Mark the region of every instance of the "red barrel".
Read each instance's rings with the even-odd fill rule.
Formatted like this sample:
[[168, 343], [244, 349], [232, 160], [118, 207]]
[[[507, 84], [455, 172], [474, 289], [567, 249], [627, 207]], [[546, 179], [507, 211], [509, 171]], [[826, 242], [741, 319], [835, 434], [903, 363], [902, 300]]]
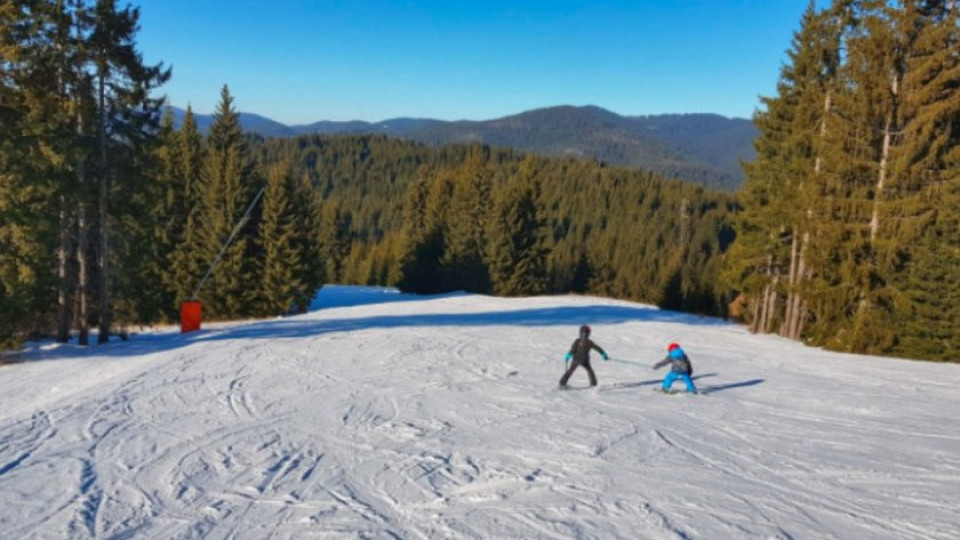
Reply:
[[200, 330], [201, 326], [202, 304], [198, 301], [187, 301], [182, 303], [181, 308], [181, 332], [184, 333], [192, 331]]

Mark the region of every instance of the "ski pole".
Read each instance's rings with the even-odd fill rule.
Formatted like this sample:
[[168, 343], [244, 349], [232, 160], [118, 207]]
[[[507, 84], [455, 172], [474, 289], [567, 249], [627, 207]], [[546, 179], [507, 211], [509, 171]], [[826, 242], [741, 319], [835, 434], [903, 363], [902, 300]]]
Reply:
[[649, 367], [645, 364], [642, 364], [634, 361], [626, 360], [615, 358], [611, 358], [608, 360], [615, 362], [633, 365], [644, 367]]

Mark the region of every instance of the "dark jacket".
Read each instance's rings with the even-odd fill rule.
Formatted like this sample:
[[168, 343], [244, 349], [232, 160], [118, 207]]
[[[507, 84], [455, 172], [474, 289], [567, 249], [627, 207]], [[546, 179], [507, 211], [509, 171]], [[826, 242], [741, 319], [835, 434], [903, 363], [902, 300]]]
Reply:
[[573, 343], [569, 351], [574, 360], [577, 364], [589, 364], [589, 353], [591, 349], [598, 351], [602, 356], [606, 356], [605, 351], [591, 340], [588, 338], [577, 338]]
[[685, 353], [681, 351], [681, 356], [678, 358], [674, 358], [669, 354], [662, 360], [653, 366], [653, 369], [657, 369], [671, 363], [671, 371], [682, 374], [692, 375], [693, 371], [691, 362]]

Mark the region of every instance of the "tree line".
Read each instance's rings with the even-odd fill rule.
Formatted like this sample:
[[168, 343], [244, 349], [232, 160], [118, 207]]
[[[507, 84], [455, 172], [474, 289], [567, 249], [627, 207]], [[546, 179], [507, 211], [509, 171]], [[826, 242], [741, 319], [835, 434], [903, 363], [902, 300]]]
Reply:
[[[549, 293], [584, 292], [635, 299], [706, 314], [722, 314], [726, 300], [716, 288], [720, 256], [734, 237], [729, 223], [736, 203], [731, 195], [645, 173], [615, 169], [598, 162], [546, 158], [478, 145], [436, 148], [382, 136], [312, 136], [268, 140], [243, 134], [230, 92], [225, 86], [208, 135], [200, 134], [190, 109], [178, 129], [169, 111], [158, 124], [138, 161], [140, 181], [113, 201], [118, 249], [110, 280], [115, 293], [108, 309], [124, 325], [176, 321], [180, 303], [194, 298], [203, 302], [206, 319], [274, 316], [306, 309], [314, 293], [325, 283], [394, 285], [408, 291], [430, 293], [458, 290], [510, 296]], [[39, 279], [30, 286], [5, 281], [5, 287], [30, 301], [20, 304], [5, 293], [3, 309], [13, 323], [6, 332], [7, 339], [50, 333], [56, 304], [51, 286], [57, 267], [51, 259], [28, 267]], [[77, 296], [92, 292], [75, 288], [67, 305], [74, 327], [101, 323], [96, 314], [76, 310]], [[23, 245], [41, 252], [55, 245], [54, 236], [24, 236]], [[220, 262], [200, 289], [201, 280], [214, 260]], [[54, 218], [53, 210], [35, 216], [38, 223]], [[1, 193], [8, 201], [16, 191], [4, 189]], [[25, 305], [42, 315], [26, 316]]]
[[726, 283], [744, 293], [744, 315], [755, 332], [770, 332], [837, 350], [957, 361], [960, 356], [960, 112], [960, 35], [955, 2], [934, 0], [868, 1], [836, 1], [820, 11], [810, 2], [781, 72], [776, 95], [763, 100], [765, 107], [754, 117], [761, 134], [755, 143], [759, 157], [746, 166], [747, 179], [740, 197], [744, 210], [737, 218], [738, 237], [725, 270]]
[[326, 253], [343, 255], [343, 264], [334, 265], [328, 259], [326, 280], [349, 283], [398, 285], [402, 289], [426, 294], [457, 290], [500, 295], [583, 292], [634, 299], [705, 314], [723, 314], [725, 307], [724, 293], [717, 289], [721, 255], [734, 238], [730, 222], [737, 203], [732, 195], [684, 182], [663, 179], [655, 174], [611, 168], [597, 161], [539, 157], [480, 145], [451, 145], [439, 149], [381, 136], [309, 136], [292, 139], [270, 139], [263, 144], [267, 162], [285, 156], [298, 167], [297, 176], [314, 185], [314, 195], [328, 217], [319, 230], [329, 248]]

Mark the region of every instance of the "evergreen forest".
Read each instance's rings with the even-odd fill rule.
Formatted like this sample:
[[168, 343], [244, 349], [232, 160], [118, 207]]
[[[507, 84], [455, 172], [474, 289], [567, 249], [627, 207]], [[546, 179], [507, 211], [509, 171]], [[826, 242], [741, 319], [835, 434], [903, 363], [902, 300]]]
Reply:
[[766, 98], [754, 119], [761, 133], [755, 143], [758, 159], [746, 165], [747, 178], [738, 199], [744, 210], [736, 218], [737, 241], [729, 252], [723, 276], [728, 286], [745, 294], [744, 316], [754, 331], [781, 335], [834, 350], [955, 361], [960, 361], [960, 60], [958, 8], [953, 2], [932, 0], [866, 1], [838, 0], [819, 12], [812, 2], [801, 20], [779, 80], [777, 95]]
[[653, 303], [663, 308], [743, 320], [751, 329], [837, 350], [951, 361], [960, 361], [960, 56], [956, 8], [950, 1], [838, 1], [820, 11], [811, 3], [796, 32], [774, 96], [764, 98], [755, 116], [757, 160], [745, 164], [746, 182], [736, 194], [592, 160], [551, 157], [483, 145], [432, 146], [380, 135], [309, 135], [267, 138], [242, 131], [235, 99], [225, 84], [209, 130], [201, 132], [190, 108], [179, 124], [160, 95], [172, 72], [163, 65], [146, 65], [135, 46], [140, 11], [109, 0], [6, 0], [0, 6], [0, 348], [16, 348], [26, 339], [48, 337], [88, 345], [93, 328], [100, 343], [142, 325], [177, 322], [182, 301], [202, 301], [205, 321], [303, 313], [324, 283], [386, 285], [425, 295], [460, 290], [501, 296], [582, 293]]

